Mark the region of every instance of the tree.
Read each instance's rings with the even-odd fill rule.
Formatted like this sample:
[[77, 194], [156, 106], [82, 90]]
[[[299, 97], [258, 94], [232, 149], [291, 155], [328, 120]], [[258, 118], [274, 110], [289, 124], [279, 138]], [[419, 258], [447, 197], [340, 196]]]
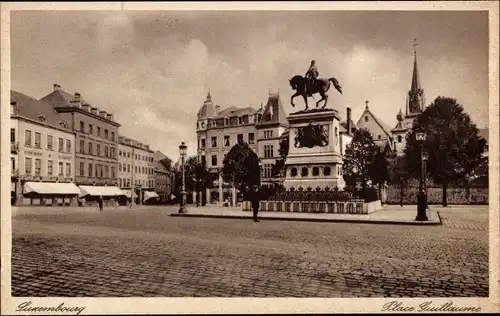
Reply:
[[239, 142], [234, 145], [224, 159], [222, 171], [222, 177], [226, 182], [230, 182], [240, 190], [244, 190], [253, 185], [260, 185], [260, 169], [258, 157], [248, 144], [243, 142]]
[[360, 181], [364, 190], [367, 186], [367, 183], [371, 180], [373, 183], [373, 177], [374, 173], [373, 169], [380, 159], [379, 155], [380, 151], [374, 142], [370, 132], [366, 129], [358, 129], [354, 134], [351, 143], [346, 147], [343, 170], [346, 182], [351, 185]]
[[[214, 179], [213, 175], [209, 173], [205, 163], [201, 161], [199, 161], [198, 157], [194, 156], [192, 157], [188, 157], [185, 161], [184, 169], [185, 175], [185, 185], [186, 191], [194, 191], [198, 192], [203, 189], [212, 187]], [[178, 191], [179, 195], [181, 191], [182, 179], [182, 169], [176, 171], [176, 183], [179, 183]]]
[[385, 152], [377, 146], [375, 155], [372, 162], [368, 167], [369, 171], [369, 177], [372, 183], [378, 186], [379, 192], [379, 196], [381, 196], [381, 189], [383, 184], [389, 181], [389, 177], [388, 164], [386, 157]]
[[399, 185], [400, 189], [400, 203], [403, 207], [403, 200], [404, 188], [407, 181], [411, 178], [411, 174], [408, 172], [408, 168], [407, 163], [405, 156], [396, 156], [389, 160], [388, 165], [388, 169], [390, 170], [389, 175], [389, 182], [395, 185]]
[[408, 164], [408, 169], [416, 178], [420, 177], [421, 161], [420, 145], [415, 137], [415, 133], [422, 128], [426, 133], [426, 138], [422, 146], [428, 155], [427, 168], [427, 173], [430, 174], [435, 183], [442, 185], [443, 191], [442, 202], [443, 206], [447, 206], [447, 187], [451, 184], [461, 182], [474, 170], [481, 160], [481, 156], [484, 151], [484, 143], [479, 139], [477, 127], [473, 124], [469, 115], [465, 113], [462, 106], [454, 98], [437, 97], [430, 106], [425, 109], [421, 115], [415, 120], [412, 130], [407, 134], [405, 152]]

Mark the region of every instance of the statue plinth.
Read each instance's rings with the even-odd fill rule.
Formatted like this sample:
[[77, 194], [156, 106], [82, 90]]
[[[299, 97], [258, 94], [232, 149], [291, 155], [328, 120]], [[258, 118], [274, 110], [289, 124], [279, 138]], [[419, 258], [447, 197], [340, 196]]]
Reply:
[[342, 175], [342, 170], [343, 161], [340, 152], [340, 127], [339, 129], [340, 118], [338, 112], [332, 109], [321, 109], [317, 110], [300, 111], [290, 114], [287, 118], [290, 127], [289, 138], [289, 152], [285, 164], [286, 168], [285, 179], [283, 184], [285, 188], [289, 189], [293, 187], [297, 190], [301, 187], [305, 190], [310, 186], [313, 190], [318, 187], [322, 189], [328, 187], [331, 189], [338, 187], [341, 191], [345, 186], [345, 182]]

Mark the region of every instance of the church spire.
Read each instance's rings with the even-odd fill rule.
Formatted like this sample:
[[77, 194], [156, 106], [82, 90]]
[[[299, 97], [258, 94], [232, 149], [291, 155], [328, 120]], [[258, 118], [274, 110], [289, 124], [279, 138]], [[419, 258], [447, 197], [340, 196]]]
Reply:
[[413, 73], [411, 87], [411, 91], [415, 93], [417, 93], [421, 88], [419, 75], [417, 63], [416, 46], [418, 46], [418, 45], [415, 38], [414, 41], [414, 45], [413, 43], [414, 51], [414, 58]]
[[417, 62], [416, 48], [418, 45], [416, 39], [414, 39], [414, 45], [413, 43], [414, 51], [414, 59], [413, 72], [410, 91], [408, 93], [408, 114], [418, 114], [422, 112], [424, 103], [424, 92], [422, 88], [420, 83], [420, 79]]

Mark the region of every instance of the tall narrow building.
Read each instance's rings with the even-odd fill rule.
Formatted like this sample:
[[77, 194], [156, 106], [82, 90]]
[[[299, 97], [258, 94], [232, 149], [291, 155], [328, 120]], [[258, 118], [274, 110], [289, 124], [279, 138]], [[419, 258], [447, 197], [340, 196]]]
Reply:
[[414, 56], [413, 71], [410, 89], [406, 99], [406, 110], [404, 115], [401, 110], [401, 108], [397, 116], [398, 123], [392, 131], [394, 144], [393, 147], [397, 155], [403, 155], [406, 144], [406, 135], [411, 130], [414, 121], [423, 111], [425, 104], [425, 96], [424, 91], [421, 85], [417, 60], [416, 46], [418, 45], [415, 39], [414, 46]]

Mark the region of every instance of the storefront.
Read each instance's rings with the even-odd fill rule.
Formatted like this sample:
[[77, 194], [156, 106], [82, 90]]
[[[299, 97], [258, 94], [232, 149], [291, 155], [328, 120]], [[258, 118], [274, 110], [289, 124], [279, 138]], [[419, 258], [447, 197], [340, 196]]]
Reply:
[[25, 182], [23, 188], [23, 197], [30, 199], [30, 204], [47, 205], [76, 205], [78, 195], [81, 193], [77, 186], [73, 183], [49, 182]]
[[81, 206], [88, 205], [93, 205], [97, 203], [99, 197], [102, 197], [105, 206], [115, 205], [119, 204], [119, 200], [127, 195], [119, 188], [115, 186], [90, 186], [80, 185], [79, 188], [79, 203]]

